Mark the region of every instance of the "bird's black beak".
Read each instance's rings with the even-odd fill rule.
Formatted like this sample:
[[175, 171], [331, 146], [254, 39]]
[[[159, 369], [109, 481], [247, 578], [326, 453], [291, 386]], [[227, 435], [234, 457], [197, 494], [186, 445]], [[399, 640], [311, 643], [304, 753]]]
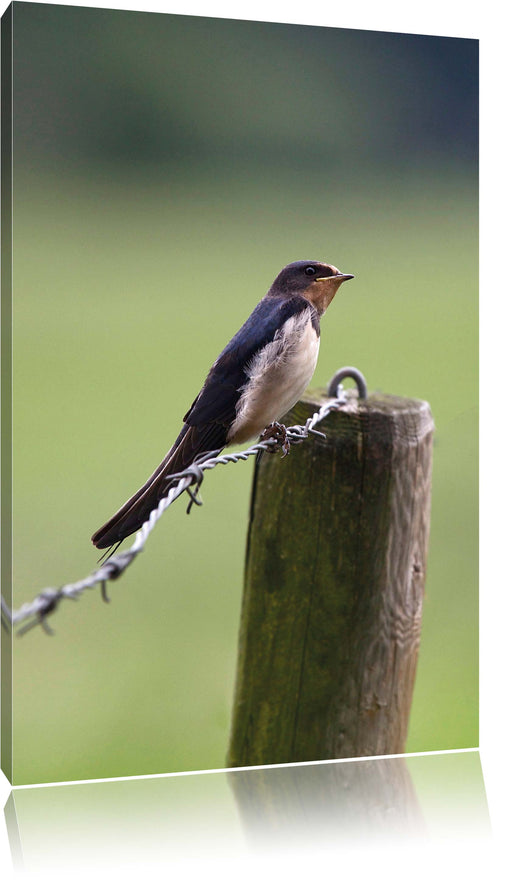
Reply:
[[331, 276], [317, 277], [316, 281], [327, 281], [333, 279], [340, 279], [341, 283], [349, 280], [354, 278], [353, 274], [336, 273]]

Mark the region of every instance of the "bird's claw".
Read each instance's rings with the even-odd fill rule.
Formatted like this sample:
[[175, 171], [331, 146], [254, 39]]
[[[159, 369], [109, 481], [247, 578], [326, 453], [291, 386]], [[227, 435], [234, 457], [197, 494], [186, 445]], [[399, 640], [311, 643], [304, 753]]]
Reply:
[[[260, 441], [274, 440], [275, 444], [280, 446], [284, 457], [290, 452], [290, 443], [285, 425], [274, 421], [266, 427], [260, 437]], [[277, 447], [273, 449], [269, 448], [269, 453], [277, 453]]]

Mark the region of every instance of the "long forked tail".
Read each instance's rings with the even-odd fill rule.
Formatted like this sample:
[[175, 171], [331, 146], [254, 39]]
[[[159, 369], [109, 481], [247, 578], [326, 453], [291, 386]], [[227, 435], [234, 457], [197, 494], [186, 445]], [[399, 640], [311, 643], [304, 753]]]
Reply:
[[[157, 468], [142, 487], [100, 528], [92, 536], [92, 542], [98, 549], [106, 549], [120, 542], [141, 527], [169, 489], [169, 475], [184, 470], [202, 453], [212, 449], [213, 445], [207, 446], [211, 439], [211, 433], [199, 427], [184, 425], [175, 443]], [[225, 439], [218, 439], [217, 448], [225, 447]]]

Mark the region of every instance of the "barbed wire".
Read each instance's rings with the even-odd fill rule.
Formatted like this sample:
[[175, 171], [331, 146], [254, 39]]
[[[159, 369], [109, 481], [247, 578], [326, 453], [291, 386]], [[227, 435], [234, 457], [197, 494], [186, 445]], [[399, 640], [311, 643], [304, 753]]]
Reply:
[[1, 603], [2, 625], [6, 628], [16, 628], [21, 622], [26, 623], [17, 630], [17, 634], [22, 635], [39, 624], [48, 635], [54, 633], [47, 621], [47, 617], [54, 612], [63, 599], [76, 600], [85, 591], [100, 586], [103, 600], [109, 602], [106, 587], [107, 583], [118, 579], [145, 547], [146, 541], [167, 508], [186, 491], [191, 499], [186, 509], [189, 513], [194, 504], [202, 506], [198, 493], [206, 472], [220, 465], [245, 461], [266, 451], [276, 451], [280, 445], [286, 451], [289, 445], [303, 443], [311, 433], [326, 438], [315, 426], [331, 413], [348, 403], [341, 381], [350, 376], [357, 384], [359, 398], [365, 399], [367, 395], [366, 383], [362, 374], [356, 368], [349, 367], [338, 370], [328, 386], [328, 394], [335, 397], [322, 405], [303, 425], [286, 427], [286, 438], [282, 438], [276, 430], [276, 436], [261, 440], [244, 451], [225, 454], [215, 451], [204, 454], [182, 472], [169, 475], [169, 490], [138, 531], [131, 547], [108, 558], [86, 578], [73, 583], [69, 583], [57, 588], [44, 588], [33, 601], [25, 603], [16, 611], [11, 611], [2, 596]]

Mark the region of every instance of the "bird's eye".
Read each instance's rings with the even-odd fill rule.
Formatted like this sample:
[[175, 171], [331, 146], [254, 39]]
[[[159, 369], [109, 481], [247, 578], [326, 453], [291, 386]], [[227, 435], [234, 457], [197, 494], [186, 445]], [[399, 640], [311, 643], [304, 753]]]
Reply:
[[316, 271], [317, 272], [315, 267], [313, 266], [307, 266], [304, 271], [306, 275], [311, 276], [315, 275]]

